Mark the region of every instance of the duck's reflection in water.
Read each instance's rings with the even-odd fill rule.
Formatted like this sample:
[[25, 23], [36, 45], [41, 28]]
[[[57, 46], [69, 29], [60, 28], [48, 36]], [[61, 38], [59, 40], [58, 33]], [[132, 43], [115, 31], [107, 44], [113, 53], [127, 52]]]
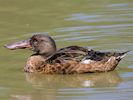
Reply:
[[34, 86], [37, 87], [42, 87], [55, 89], [66, 88], [83, 88], [92, 87], [96, 88], [100, 87], [98, 88], [105, 87], [113, 87], [118, 85], [122, 80], [118, 74], [116, 73], [118, 72], [113, 71], [112, 72], [102, 73], [95, 73], [83, 74], [67, 75], [46, 75], [38, 74], [26, 73], [26, 80]]
[[[71, 96], [70, 97], [74, 98], [78, 96], [82, 97], [83, 96], [89, 92], [83, 90], [85, 89], [89, 89], [87, 90], [90, 91], [89, 88], [94, 88], [94, 92], [96, 88], [113, 87], [117, 87], [118, 84], [122, 82], [122, 80], [118, 74], [116, 73], [118, 72], [112, 71], [114, 72], [100, 73], [96, 73], [84, 74], [66, 75], [46, 75], [38, 74], [26, 73], [26, 79], [30, 85], [31, 84], [33, 87], [30, 92], [28, 88], [28, 91], [20, 92], [22, 91], [16, 91], [16, 92], [12, 94], [12, 97], [17, 99], [18, 100], [54, 100], [60, 98], [58, 97], [63, 97], [63, 98], [67, 97]], [[73, 91], [73, 95], [71, 94]], [[69, 88], [69, 92], [68, 90]]]

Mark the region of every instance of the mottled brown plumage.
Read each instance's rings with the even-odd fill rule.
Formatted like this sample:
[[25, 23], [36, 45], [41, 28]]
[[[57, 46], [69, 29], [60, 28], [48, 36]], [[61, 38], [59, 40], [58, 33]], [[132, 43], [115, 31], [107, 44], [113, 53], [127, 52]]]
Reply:
[[29, 72], [33, 72], [51, 74], [55, 74], [53, 73], [60, 74], [67, 74], [80, 73], [99, 72], [104, 72], [111, 71], [115, 69], [119, 62], [125, 55], [128, 51], [126, 52], [121, 53], [109, 52], [102, 52], [91, 50], [88, 49], [88, 48], [77, 46], [70, 46], [62, 48], [58, 50], [56, 50], [56, 46], [54, 40], [49, 36], [41, 34], [36, 34], [38, 35], [34, 35], [28, 40], [23, 41], [7, 45], [6, 44], [6, 48], [8, 48], [12, 50], [21, 48], [19, 49], [29, 48], [36, 52], [35, 54], [28, 58], [26, 65], [24, 68], [24, 71]]

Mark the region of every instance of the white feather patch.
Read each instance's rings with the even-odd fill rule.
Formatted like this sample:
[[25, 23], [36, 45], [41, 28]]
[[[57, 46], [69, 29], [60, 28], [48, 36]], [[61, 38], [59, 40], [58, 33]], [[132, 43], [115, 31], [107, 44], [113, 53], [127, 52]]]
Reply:
[[119, 59], [120, 57], [120, 59], [124, 58], [127, 54], [123, 54], [125, 55], [119, 56], [116, 58]]
[[110, 62], [112, 59], [113, 58], [109, 58], [108, 62]]
[[93, 61], [89, 59], [88, 60], [84, 60], [80, 63], [85, 64], [89, 64]]

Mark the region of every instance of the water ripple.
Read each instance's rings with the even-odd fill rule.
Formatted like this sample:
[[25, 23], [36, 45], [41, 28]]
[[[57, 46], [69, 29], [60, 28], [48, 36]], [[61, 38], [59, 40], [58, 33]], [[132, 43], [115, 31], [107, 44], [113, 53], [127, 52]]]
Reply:
[[118, 24], [114, 25], [104, 25], [90, 26], [81, 26], [73, 27], [59, 28], [56, 29], [57, 32], [63, 32], [66, 31], [64, 32], [73, 31], [82, 30], [95, 29], [106, 29], [110, 28], [108, 29], [113, 28], [119, 28], [132, 27], [133, 25], [133, 24]]

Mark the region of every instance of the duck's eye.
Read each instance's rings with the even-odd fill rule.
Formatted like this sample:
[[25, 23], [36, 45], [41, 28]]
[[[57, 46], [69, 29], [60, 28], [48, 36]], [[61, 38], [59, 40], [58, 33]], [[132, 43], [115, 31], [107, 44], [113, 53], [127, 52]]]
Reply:
[[44, 40], [40, 40], [40, 42], [44, 42]]
[[33, 43], [35, 46], [38, 45], [38, 41], [36, 40], [35, 39]]

